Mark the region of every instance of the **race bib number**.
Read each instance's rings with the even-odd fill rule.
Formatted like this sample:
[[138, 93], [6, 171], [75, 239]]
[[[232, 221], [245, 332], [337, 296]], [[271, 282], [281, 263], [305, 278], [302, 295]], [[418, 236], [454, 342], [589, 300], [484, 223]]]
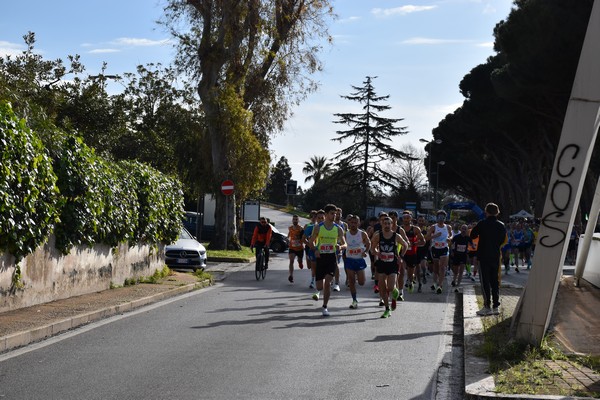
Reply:
[[381, 261], [386, 262], [393, 262], [395, 257], [394, 258], [394, 253], [390, 253], [386, 252], [387, 253], [380, 253], [379, 258]]
[[362, 257], [362, 252], [363, 252], [361, 248], [347, 248], [346, 252], [347, 256], [354, 258], [358, 258]]
[[322, 244], [320, 245], [319, 246], [319, 252], [322, 253], [334, 253], [335, 249], [333, 244]]
[[295, 239], [291, 241], [291, 247], [292, 247], [296, 248], [301, 247], [301, 241], [296, 239]]
[[445, 242], [434, 242], [434, 247], [437, 248], [441, 248], [439, 249], [447, 247], [447, 243]]
[[456, 247], [456, 251], [459, 252], [465, 252], [466, 250], [466, 245], [457, 245]]

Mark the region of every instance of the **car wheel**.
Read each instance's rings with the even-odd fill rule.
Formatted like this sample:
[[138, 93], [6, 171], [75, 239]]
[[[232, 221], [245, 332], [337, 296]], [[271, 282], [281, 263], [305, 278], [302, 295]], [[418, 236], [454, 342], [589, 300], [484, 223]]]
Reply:
[[277, 253], [281, 253], [281, 252], [285, 251], [285, 246], [280, 242], [273, 242], [271, 245], [271, 250], [272, 250]]

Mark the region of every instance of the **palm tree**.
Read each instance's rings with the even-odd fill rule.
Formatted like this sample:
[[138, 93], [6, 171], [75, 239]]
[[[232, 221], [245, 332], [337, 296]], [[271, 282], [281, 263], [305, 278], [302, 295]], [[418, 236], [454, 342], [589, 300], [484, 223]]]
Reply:
[[332, 172], [332, 165], [325, 156], [314, 156], [310, 158], [310, 161], [305, 161], [303, 170], [302, 171], [304, 174], [309, 175], [305, 178], [305, 182], [313, 180], [315, 184], [330, 173]]

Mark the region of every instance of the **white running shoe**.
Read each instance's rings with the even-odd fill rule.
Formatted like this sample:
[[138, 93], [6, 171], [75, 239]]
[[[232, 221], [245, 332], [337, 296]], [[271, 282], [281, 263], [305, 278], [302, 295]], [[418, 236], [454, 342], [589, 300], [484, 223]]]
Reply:
[[338, 292], [341, 290], [339, 285], [338, 284], [334, 284], [332, 290]]
[[492, 311], [493, 312], [489, 307], [483, 307], [483, 308], [475, 313], [479, 316], [485, 316], [492, 315]]
[[353, 301], [349, 307], [351, 309], [357, 309], [358, 307], [358, 303], [357, 301]]
[[326, 316], [330, 316], [330, 314], [327, 308], [323, 308], [322, 313], [322, 315], [328, 317]]

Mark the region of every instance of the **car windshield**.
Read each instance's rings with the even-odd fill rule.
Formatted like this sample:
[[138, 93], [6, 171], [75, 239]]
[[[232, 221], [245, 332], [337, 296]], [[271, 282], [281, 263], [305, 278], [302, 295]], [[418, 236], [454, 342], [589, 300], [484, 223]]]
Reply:
[[184, 228], [182, 228], [180, 234], [179, 239], [192, 239], [192, 237], [190, 233]]

